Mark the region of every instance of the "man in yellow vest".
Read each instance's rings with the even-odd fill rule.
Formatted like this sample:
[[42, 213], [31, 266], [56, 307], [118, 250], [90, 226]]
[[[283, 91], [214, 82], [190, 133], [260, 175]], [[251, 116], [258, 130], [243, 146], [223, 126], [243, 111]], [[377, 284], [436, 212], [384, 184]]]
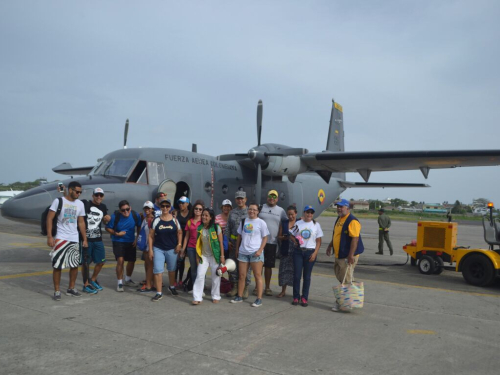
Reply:
[[[363, 252], [364, 248], [360, 233], [361, 231], [361, 225], [359, 221], [354, 215], [350, 213], [350, 203], [347, 199], [342, 199], [336, 203], [338, 217], [334, 226], [334, 231], [332, 240], [327, 248], [326, 255], [329, 256], [332, 254], [332, 248], [335, 257], [334, 268], [335, 275], [340, 282], [351, 283], [354, 270], [359, 258], [359, 254]], [[339, 311], [339, 306], [336, 301], [332, 311]], [[348, 270], [350, 265], [353, 270]]]

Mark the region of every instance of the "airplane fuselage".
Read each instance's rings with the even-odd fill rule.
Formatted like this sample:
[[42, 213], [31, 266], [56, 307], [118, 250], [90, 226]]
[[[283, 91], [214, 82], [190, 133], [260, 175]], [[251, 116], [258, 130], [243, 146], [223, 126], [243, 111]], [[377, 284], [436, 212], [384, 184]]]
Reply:
[[[100, 186], [105, 192], [105, 203], [110, 210], [118, 209], [118, 202], [125, 199], [129, 201], [133, 209], [140, 212], [146, 199], [154, 201], [155, 194], [160, 190], [165, 192], [175, 203], [180, 196], [186, 195], [193, 201], [200, 199], [209, 207], [214, 207], [218, 213], [222, 202], [226, 198], [234, 202], [235, 191], [244, 190], [247, 194], [248, 202], [255, 201], [255, 185], [257, 181], [255, 170], [234, 161], [220, 161], [215, 157], [198, 153], [174, 149], [152, 148], [134, 148], [114, 151], [104, 156], [87, 176], [68, 179], [61, 182], [66, 186], [75, 179], [83, 186], [83, 193], [80, 198], [91, 200], [93, 189]], [[263, 176], [263, 195], [260, 203], [265, 203], [267, 190], [276, 189], [280, 195], [278, 205], [285, 208], [293, 204], [300, 213], [305, 205], [313, 205], [316, 209], [316, 217], [320, 214], [335, 200], [344, 189], [338, 184], [339, 177], [332, 178], [328, 184], [316, 173], [303, 173], [298, 175], [293, 183], [285, 176]], [[57, 182], [30, 189], [9, 200], [2, 208], [2, 215], [11, 219], [39, 223], [42, 211], [56, 198], [62, 195], [57, 189]], [[274, 161], [271, 156], [270, 165]]]

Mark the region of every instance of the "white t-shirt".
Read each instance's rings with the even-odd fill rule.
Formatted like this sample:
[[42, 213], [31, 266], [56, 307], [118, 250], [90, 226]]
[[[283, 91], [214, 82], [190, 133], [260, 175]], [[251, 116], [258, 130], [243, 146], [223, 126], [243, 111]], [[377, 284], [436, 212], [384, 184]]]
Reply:
[[300, 220], [296, 224], [292, 230], [292, 234], [296, 237], [299, 242], [299, 246], [302, 248], [315, 249], [316, 245], [316, 239], [323, 237], [323, 232], [319, 223], [318, 222], [314, 223], [313, 221], [307, 222]]
[[239, 250], [242, 255], [251, 255], [257, 251], [258, 251], [261, 246], [263, 238], [269, 235], [269, 231], [267, 226], [265, 222], [260, 218], [252, 219], [246, 218], [244, 223], [243, 230], [242, 229], [241, 222], [238, 226], [237, 232], [242, 236], [241, 244]]
[[[72, 202], [63, 197], [62, 208], [57, 220], [57, 233], [55, 237], [57, 239], [73, 242], [79, 242], [78, 229], [78, 217], [85, 217], [85, 211], [84, 204], [78, 199]], [[50, 207], [51, 211], [57, 212], [58, 204], [58, 199], [56, 198]]]

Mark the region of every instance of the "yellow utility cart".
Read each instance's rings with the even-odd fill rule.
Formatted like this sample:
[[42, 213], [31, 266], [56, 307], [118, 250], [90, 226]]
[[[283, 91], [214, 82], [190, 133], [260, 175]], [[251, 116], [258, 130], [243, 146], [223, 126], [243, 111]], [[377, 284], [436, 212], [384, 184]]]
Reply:
[[489, 215], [483, 217], [483, 224], [485, 240], [489, 245], [489, 249], [473, 249], [457, 245], [457, 232], [458, 224], [454, 222], [444, 222], [418, 221], [417, 240], [403, 247], [404, 251], [411, 257], [411, 264], [418, 267], [419, 271], [424, 274], [440, 274], [444, 268], [461, 272], [465, 280], [472, 285], [481, 286], [487, 286], [494, 282], [495, 278], [500, 275], [500, 249], [493, 249], [496, 245], [500, 246], [500, 234], [492, 213], [493, 205], [489, 203], [490, 211]]

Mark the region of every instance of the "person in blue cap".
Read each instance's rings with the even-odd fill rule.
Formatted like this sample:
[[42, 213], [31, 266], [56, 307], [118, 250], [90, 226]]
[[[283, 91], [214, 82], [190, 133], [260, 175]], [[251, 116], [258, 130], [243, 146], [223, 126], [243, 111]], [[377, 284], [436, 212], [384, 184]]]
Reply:
[[[328, 246], [325, 254], [329, 257], [332, 253], [332, 249], [335, 256], [334, 271], [337, 278], [341, 284], [345, 280], [346, 283], [351, 283], [354, 269], [358, 261], [360, 255], [364, 250], [364, 248], [360, 233], [361, 231], [361, 225], [359, 221], [350, 211], [350, 203], [347, 199], [342, 199], [335, 203], [337, 209], [338, 217], [335, 223], [333, 236], [332, 240]], [[332, 309], [335, 312], [340, 310], [338, 303], [336, 301]], [[347, 272], [350, 265], [352, 267], [352, 271]]]
[[[321, 245], [321, 239], [324, 235], [320, 225], [313, 218], [315, 211], [313, 206], [307, 205], [304, 209], [302, 220], [297, 221], [295, 227], [289, 230], [294, 238], [289, 237], [298, 244], [293, 253], [294, 270], [293, 293], [292, 305], [298, 305], [300, 299], [300, 304], [304, 307], [308, 307], [308, 297], [311, 281], [312, 270], [316, 260], [319, 249]], [[300, 284], [301, 278], [303, 278], [302, 293], [300, 293]]]

